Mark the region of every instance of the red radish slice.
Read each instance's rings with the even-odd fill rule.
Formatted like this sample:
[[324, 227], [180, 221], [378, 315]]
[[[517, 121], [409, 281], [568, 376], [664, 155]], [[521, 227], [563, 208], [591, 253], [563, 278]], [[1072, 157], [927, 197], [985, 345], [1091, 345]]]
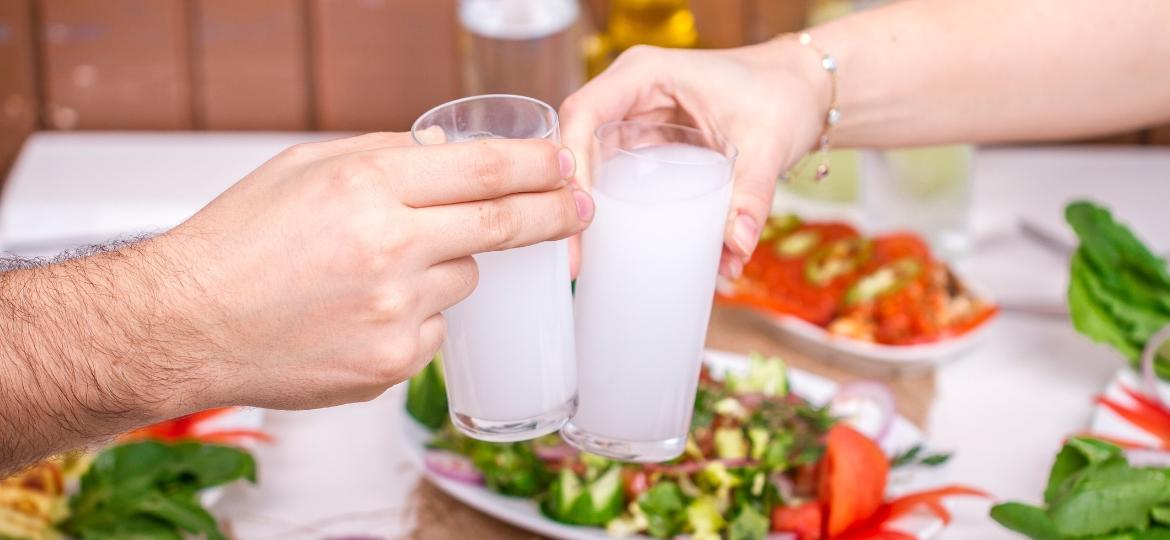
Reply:
[[476, 485], [483, 484], [484, 480], [483, 475], [474, 466], [470, 460], [460, 455], [444, 451], [432, 450], [427, 452], [423, 458], [426, 469], [444, 478], [463, 483]]
[[889, 432], [896, 414], [893, 395], [885, 385], [871, 381], [856, 381], [842, 386], [830, 404], [831, 413], [840, 418], [860, 432], [874, 440], [880, 442]]
[[575, 457], [579, 454], [579, 450], [565, 443], [554, 445], [533, 444], [533, 451], [537, 457], [543, 461], [553, 462], [568, 459]]

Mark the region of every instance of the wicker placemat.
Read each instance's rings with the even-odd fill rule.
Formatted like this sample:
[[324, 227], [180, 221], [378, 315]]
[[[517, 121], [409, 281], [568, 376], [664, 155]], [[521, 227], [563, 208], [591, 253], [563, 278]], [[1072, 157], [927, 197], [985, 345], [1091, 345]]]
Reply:
[[[716, 308], [713, 313], [707, 343], [710, 348], [743, 353], [755, 352], [782, 357], [792, 366], [839, 381], [845, 382], [862, 378], [880, 380], [888, 385], [894, 392], [899, 413], [920, 426], [924, 425], [935, 390], [934, 373], [930, 370], [870, 372], [860, 376], [856, 371], [811, 357], [786, 344], [769, 324], [753, 314], [744, 311]], [[509, 525], [469, 507], [447, 495], [424, 480], [416, 487], [413, 503], [418, 526], [411, 538], [417, 540], [463, 540], [468, 539], [487, 540], [538, 539], [542, 537]]]

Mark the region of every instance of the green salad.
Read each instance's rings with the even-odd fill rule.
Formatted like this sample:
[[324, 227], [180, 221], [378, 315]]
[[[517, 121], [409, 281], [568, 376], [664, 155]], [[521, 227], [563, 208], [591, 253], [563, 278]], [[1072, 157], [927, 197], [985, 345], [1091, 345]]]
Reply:
[[[406, 410], [414, 419], [434, 432], [427, 467], [441, 475], [483, 484], [487, 489], [505, 495], [533, 499], [546, 517], [565, 524], [604, 527], [613, 535], [645, 534], [662, 538], [688, 533], [697, 540], [711, 539], [758, 540], [769, 534], [773, 510], [782, 505], [794, 505], [816, 499], [815, 466], [824, 452], [823, 438], [835, 421], [826, 407], [815, 406], [789, 392], [786, 367], [780, 360], [754, 356], [744, 376], [729, 375], [721, 382], [704, 372], [698, 388], [690, 436], [684, 456], [664, 464], [623, 464], [570, 448], [555, 435], [520, 443], [488, 443], [469, 438], [450, 425], [440, 363], [434, 361], [409, 382]], [[464, 464], [452, 464], [452, 456]]]

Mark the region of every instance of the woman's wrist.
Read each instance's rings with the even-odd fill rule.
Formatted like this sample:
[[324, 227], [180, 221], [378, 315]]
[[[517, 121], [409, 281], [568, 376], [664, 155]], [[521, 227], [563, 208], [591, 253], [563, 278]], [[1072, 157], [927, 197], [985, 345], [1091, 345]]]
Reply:
[[789, 155], [795, 160], [818, 147], [828, 113], [833, 104], [832, 77], [824, 68], [815, 50], [800, 44], [796, 35], [783, 35], [767, 42], [737, 50], [751, 63], [754, 70], [778, 101], [784, 116], [778, 119], [778, 128], [789, 132], [792, 146]]

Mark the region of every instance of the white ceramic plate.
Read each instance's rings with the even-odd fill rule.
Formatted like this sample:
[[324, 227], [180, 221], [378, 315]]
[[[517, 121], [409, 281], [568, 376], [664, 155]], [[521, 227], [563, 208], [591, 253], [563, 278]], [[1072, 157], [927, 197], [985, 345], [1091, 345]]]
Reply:
[[786, 315], [770, 315], [756, 310], [752, 310], [768, 320], [780, 331], [807, 346], [815, 349], [813, 353], [819, 356], [847, 362], [868, 362], [890, 367], [929, 366], [958, 356], [973, 348], [986, 334], [998, 316], [994, 316], [977, 327], [963, 334], [931, 343], [911, 345], [887, 345], [862, 341], [832, 334], [825, 329], [794, 316]]
[[[428, 431], [408, 417], [404, 423], [404, 443], [412, 460], [426, 478], [440, 489], [455, 498], [487, 514], [519, 527], [549, 537], [570, 540], [610, 540], [604, 529], [564, 525], [543, 517], [535, 503], [525, 499], [507, 497], [490, 492], [484, 487], [459, 483], [434, 474], [422, 466], [422, 460], [430, 435]], [[891, 475], [889, 493], [893, 495], [943, 484], [945, 480], [945, 469], [940, 467], [931, 469], [917, 468], [896, 471]], [[834, 382], [799, 370], [789, 369], [792, 390], [814, 403], [826, 403], [833, 395], [838, 387]], [[892, 454], [923, 442], [923, 434], [904, 417], [897, 417], [882, 446], [886, 452]], [[924, 539], [936, 536], [944, 527], [940, 520], [927, 513], [916, 513], [894, 522], [893, 527]], [[705, 361], [715, 377], [720, 377], [728, 371], [738, 372], [746, 368], [746, 356], [718, 351], [708, 351]], [[645, 536], [636, 536], [632, 538], [650, 540]]]

